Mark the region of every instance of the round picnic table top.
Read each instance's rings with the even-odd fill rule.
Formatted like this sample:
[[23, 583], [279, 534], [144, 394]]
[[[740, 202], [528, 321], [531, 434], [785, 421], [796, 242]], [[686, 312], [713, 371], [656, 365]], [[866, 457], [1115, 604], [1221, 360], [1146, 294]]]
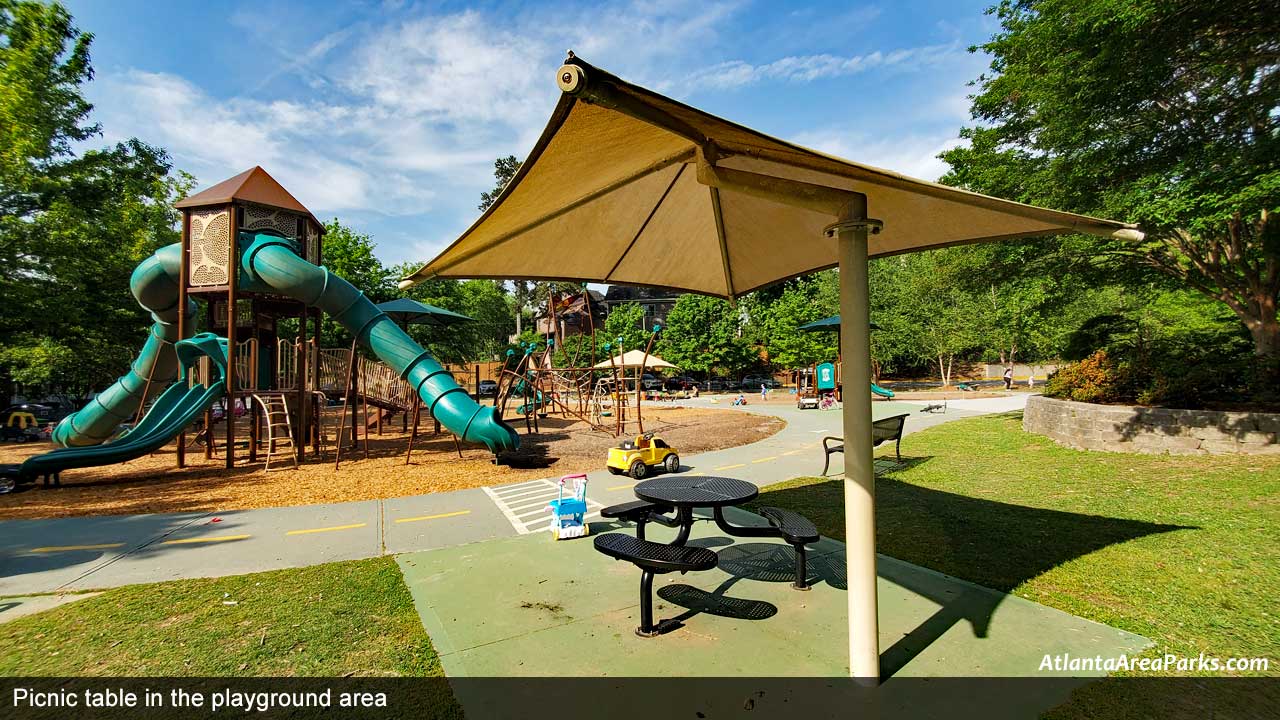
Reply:
[[641, 482], [634, 486], [634, 495], [645, 501], [677, 507], [720, 507], [740, 504], [753, 499], [758, 495], [759, 489], [751, 483], [732, 478], [703, 476], [673, 476], [658, 478]]

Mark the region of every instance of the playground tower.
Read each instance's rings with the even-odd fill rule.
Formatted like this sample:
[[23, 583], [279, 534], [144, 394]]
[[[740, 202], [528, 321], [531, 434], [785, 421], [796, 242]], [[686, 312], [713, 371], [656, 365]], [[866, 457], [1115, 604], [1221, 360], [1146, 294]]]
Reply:
[[[324, 228], [314, 215], [263, 169], [257, 166], [175, 203], [182, 214], [179, 307], [186, 307], [189, 298], [205, 301], [207, 329], [227, 337], [229, 352], [235, 359], [226, 369], [225, 455], [226, 467], [234, 467], [237, 431], [236, 403], [241, 398], [250, 427], [249, 460], [256, 460], [259, 426], [252, 394], [266, 392], [283, 394], [293, 414], [299, 459], [305, 455], [307, 439], [318, 445], [317, 412], [308, 384], [317, 374], [318, 353], [308, 351], [308, 337], [319, 337], [321, 310], [284, 296], [239, 284], [237, 239], [242, 231], [273, 231], [295, 242], [308, 262], [321, 265]], [[279, 319], [297, 318], [298, 333], [293, 342], [281, 342]], [[179, 315], [179, 337], [190, 337], [194, 328], [184, 327], [191, 320]], [[178, 438], [178, 465], [184, 465], [184, 438]], [[212, 453], [211, 432], [204, 452]], [[206, 416], [206, 428], [213, 428], [211, 414]], [[295, 368], [294, 372], [276, 372], [285, 367]]]

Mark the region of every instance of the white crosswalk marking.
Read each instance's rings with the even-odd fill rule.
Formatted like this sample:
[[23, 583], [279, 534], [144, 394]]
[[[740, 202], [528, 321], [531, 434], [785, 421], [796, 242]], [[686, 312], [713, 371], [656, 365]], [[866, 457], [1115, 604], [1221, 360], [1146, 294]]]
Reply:
[[[551, 520], [550, 511], [547, 507], [548, 502], [557, 498], [559, 494], [559, 487], [557, 481], [548, 479], [541, 479], [518, 484], [482, 488], [520, 535], [549, 530]], [[588, 508], [587, 519], [598, 517], [598, 511], [603, 508], [603, 504], [588, 498], [587, 503]]]

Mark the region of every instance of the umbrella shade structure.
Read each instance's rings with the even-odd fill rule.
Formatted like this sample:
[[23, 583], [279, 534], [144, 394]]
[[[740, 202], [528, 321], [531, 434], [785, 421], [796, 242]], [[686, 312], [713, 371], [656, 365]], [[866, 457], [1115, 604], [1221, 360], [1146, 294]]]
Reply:
[[[809, 332], [826, 331], [838, 332], [840, 328], [840, 314], [822, 319], [800, 326], [797, 330]], [[869, 323], [869, 329], [874, 330], [882, 329], [875, 323]]]
[[1139, 241], [1143, 233], [1128, 224], [1035, 207], [952, 188], [824, 154], [768, 136], [619, 79], [571, 54], [555, 75], [562, 94], [543, 133], [521, 167], [490, 208], [446, 250], [401, 282], [403, 287], [435, 277], [553, 279], [653, 286], [731, 298], [774, 283], [830, 267], [840, 268], [840, 334], [847, 390], [842, 411], [845, 441], [844, 494], [849, 621], [849, 674], [871, 684], [879, 681], [879, 665], [867, 258], [962, 243], [1078, 232]]
[[639, 368], [669, 368], [678, 369], [678, 367], [655, 355], [646, 355], [642, 350], [634, 349], [592, 366], [597, 369], [624, 368], [628, 369]]
[[448, 327], [459, 323], [473, 321], [471, 317], [407, 298], [402, 298], [377, 305], [378, 309], [388, 316], [395, 322], [402, 325], [410, 325], [415, 324], [439, 327]]

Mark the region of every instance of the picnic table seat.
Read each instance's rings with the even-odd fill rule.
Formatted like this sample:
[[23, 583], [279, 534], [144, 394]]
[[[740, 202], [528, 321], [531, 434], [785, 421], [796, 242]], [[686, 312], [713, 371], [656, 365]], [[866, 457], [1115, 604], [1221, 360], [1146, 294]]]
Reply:
[[[874, 421], [872, 425], [872, 435], [873, 447], [877, 447], [884, 442], [891, 440], [896, 441], [895, 452], [897, 461], [901, 461], [900, 446], [905, 422], [910, 414], [901, 414]], [[824, 449], [824, 467], [822, 473], [823, 477], [828, 473], [831, 454], [844, 452], [844, 440], [840, 437], [829, 436], [823, 438], [822, 442]], [[840, 444], [833, 446], [829, 444], [832, 440]]]
[[619, 533], [607, 533], [595, 537], [594, 548], [605, 555], [615, 559], [631, 562], [642, 570], [640, 592], [641, 623], [635, 632], [639, 637], [652, 637], [661, 634], [662, 630], [653, 622], [652, 595], [653, 575], [658, 574], [709, 570], [716, 567], [718, 558], [716, 552], [706, 548], [655, 543]]
[[769, 506], [757, 508], [759, 515], [765, 518], [784, 540], [795, 549], [795, 579], [792, 586], [799, 590], [808, 590], [807, 571], [806, 545], [816, 542], [821, 538], [815, 525], [806, 517], [790, 510]]
[[673, 526], [676, 522], [663, 516], [673, 511], [672, 507], [650, 502], [643, 500], [636, 500], [607, 507], [600, 511], [600, 516], [607, 519], [615, 519], [636, 523], [636, 539], [645, 540], [645, 526], [647, 522], [656, 521], [664, 525]]

